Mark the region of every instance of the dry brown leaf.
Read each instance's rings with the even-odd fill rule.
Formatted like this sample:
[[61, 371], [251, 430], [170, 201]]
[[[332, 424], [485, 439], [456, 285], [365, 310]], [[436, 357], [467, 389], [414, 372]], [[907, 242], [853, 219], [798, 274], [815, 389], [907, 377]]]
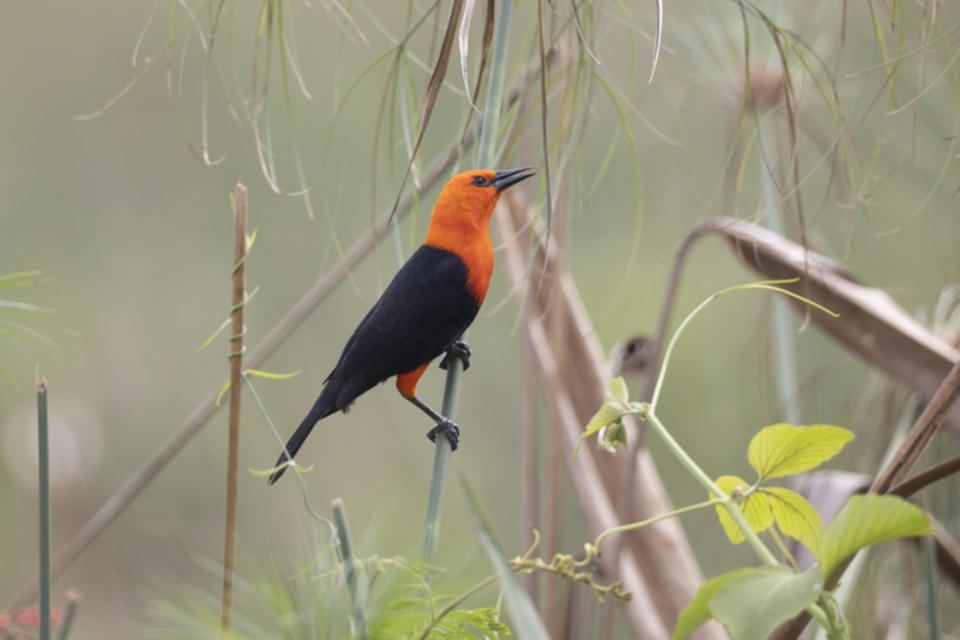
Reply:
[[[800, 278], [799, 282], [782, 286], [839, 314], [839, 319], [815, 312], [810, 315], [813, 322], [856, 354], [899, 380], [908, 387], [920, 393], [927, 402], [931, 399], [960, 355], [959, 351], [915, 320], [884, 291], [858, 283], [845, 272], [839, 264], [759, 226], [731, 218], [718, 218], [710, 224], [716, 230], [726, 235], [738, 255], [750, 266], [770, 279]], [[960, 428], [960, 404], [948, 413], [951, 425], [955, 430]]]

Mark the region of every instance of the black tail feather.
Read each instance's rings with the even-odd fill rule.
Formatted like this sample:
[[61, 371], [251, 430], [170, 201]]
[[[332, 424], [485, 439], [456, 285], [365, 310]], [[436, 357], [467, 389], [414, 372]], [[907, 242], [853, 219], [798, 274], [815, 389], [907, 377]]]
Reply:
[[[293, 435], [286, 444], [285, 450], [280, 456], [274, 466], [279, 466], [292, 459], [298, 452], [318, 421], [335, 412], [334, 408], [324, 401], [326, 393], [322, 394], [311, 410], [303, 420]], [[270, 476], [268, 482], [271, 486], [282, 476], [288, 467], [284, 466]], [[324, 387], [325, 392], [331, 387]]]

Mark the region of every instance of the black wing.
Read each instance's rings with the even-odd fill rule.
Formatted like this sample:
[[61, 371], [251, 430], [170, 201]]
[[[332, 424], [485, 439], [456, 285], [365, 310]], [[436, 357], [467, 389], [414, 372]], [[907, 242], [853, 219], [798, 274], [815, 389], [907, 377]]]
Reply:
[[390, 377], [411, 371], [441, 355], [460, 337], [476, 317], [480, 307], [467, 286], [468, 271], [462, 260], [452, 253], [423, 244], [403, 266], [377, 302], [366, 315], [348, 341], [338, 363], [328, 379], [331, 385], [340, 387], [333, 404], [336, 410], [342, 409], [363, 393]]

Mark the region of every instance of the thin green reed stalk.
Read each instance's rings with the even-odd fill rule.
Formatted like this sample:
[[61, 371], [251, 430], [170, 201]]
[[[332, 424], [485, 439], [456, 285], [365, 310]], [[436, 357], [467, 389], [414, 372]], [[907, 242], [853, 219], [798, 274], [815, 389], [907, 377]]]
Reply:
[[[789, 301], [781, 296], [774, 296], [771, 302], [771, 311], [770, 315], [772, 334], [771, 344], [775, 374], [776, 391], [778, 404], [784, 408], [784, 419], [788, 423], [798, 426], [801, 422], [801, 415], [795, 337], [792, 313]], [[771, 174], [773, 162], [772, 154], [776, 146], [776, 128], [778, 121], [769, 113], [761, 113], [760, 135], [757, 140], [766, 153], [758, 154], [760, 165], [760, 179], [763, 186], [761, 205], [761, 211], [767, 211], [763, 222], [767, 228], [781, 236], [785, 234], [784, 216], [776, 184]], [[770, 162], [765, 162], [764, 157], [772, 158]]]
[[351, 613], [357, 640], [365, 640], [369, 637], [368, 626], [365, 610], [365, 587], [361, 582], [362, 575], [357, 564], [344, 505], [342, 498], [335, 498], [331, 503], [343, 565], [345, 577], [348, 587], [352, 606]]
[[40, 561], [39, 578], [39, 601], [40, 623], [39, 636], [40, 640], [51, 640], [51, 573], [50, 536], [51, 530], [49, 472], [49, 450], [47, 396], [47, 381], [38, 377], [37, 386], [38, 426], [39, 510], [39, 557]]
[[[498, 7], [499, 14], [495, 26], [488, 89], [485, 105], [478, 152], [477, 168], [490, 169], [495, 161], [496, 142], [506, 73], [506, 64], [512, 15], [512, 0], [500, 0]], [[437, 437], [421, 543], [420, 560], [431, 565], [435, 563], [447, 479], [452, 449], [447, 437]], [[441, 412], [444, 416], [455, 422], [459, 397], [463, 363], [458, 359], [452, 359], [448, 367]], [[466, 340], [466, 332], [462, 338]]]
[[71, 589], [66, 594], [67, 600], [67, 604], [57, 637], [57, 640], [67, 640], [69, 635], [76, 612], [77, 606], [80, 600], [80, 593]]
[[923, 551], [924, 565], [923, 569], [926, 591], [927, 619], [929, 627], [928, 640], [940, 640], [938, 606], [939, 601], [936, 550], [936, 544], [932, 535], [923, 537]]

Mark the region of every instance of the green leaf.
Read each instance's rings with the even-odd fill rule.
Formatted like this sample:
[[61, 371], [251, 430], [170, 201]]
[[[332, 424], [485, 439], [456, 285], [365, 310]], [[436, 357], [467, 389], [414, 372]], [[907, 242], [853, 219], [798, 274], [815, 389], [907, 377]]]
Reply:
[[623, 424], [621, 418], [611, 423], [600, 429], [597, 440], [598, 448], [602, 449], [612, 454], [617, 454], [616, 445], [621, 444], [625, 450], [628, 450], [628, 442], [626, 429]]
[[288, 460], [283, 463], [275, 467], [264, 470], [247, 469], [254, 476], [265, 478], [271, 476], [278, 471], [292, 465], [301, 474], [310, 472], [313, 468], [313, 465], [307, 468], [302, 467], [294, 461]]
[[[755, 532], [763, 531], [773, 524], [773, 516], [768, 501], [760, 493], [753, 493], [740, 503], [740, 496], [748, 490], [750, 486], [747, 482], [736, 476], [722, 476], [714, 482], [724, 493], [738, 501], [747, 521]], [[745, 537], [723, 504], [716, 506], [717, 513], [724, 529], [733, 544], [738, 544], [744, 541]], [[711, 493], [709, 498], [713, 499], [717, 497]]]
[[[606, 426], [619, 421], [624, 415], [628, 415], [634, 412], [629, 401], [629, 392], [626, 384], [621, 376], [608, 383], [605, 394], [604, 404], [593, 417], [586, 427], [581, 437], [581, 442], [601, 429]], [[618, 431], [613, 429], [614, 438], [601, 438], [598, 444], [601, 448], [610, 451], [617, 442], [622, 442], [626, 448], [626, 440], [625, 431]], [[579, 448], [579, 442], [574, 452], [575, 456]], [[622, 438], [617, 435], [622, 433]]]
[[824, 533], [824, 526], [818, 512], [804, 497], [786, 488], [767, 487], [760, 490], [767, 496], [775, 520], [778, 526], [783, 533], [798, 540], [810, 550], [816, 558], [820, 559], [820, 546]]
[[502, 597], [514, 629], [518, 637], [524, 640], [550, 640], [549, 634], [525, 590], [519, 585], [507, 560], [496, 541], [492, 526], [477, 496], [463, 474], [461, 474], [461, 481], [468, 499], [471, 523], [481, 547], [493, 569], [502, 592]]
[[302, 369], [292, 373], [284, 374], [274, 373], [251, 369], [248, 369], [243, 372], [248, 375], [270, 379], [280, 380], [292, 378], [302, 372]]
[[714, 619], [723, 624], [731, 638], [738, 640], [763, 640], [781, 623], [795, 616], [817, 600], [822, 590], [823, 576], [819, 568], [815, 566], [803, 573], [797, 574], [783, 566], [763, 566], [744, 573], [725, 582], [709, 602], [709, 609]]
[[741, 568], [713, 578], [703, 583], [698, 590], [692, 601], [680, 614], [675, 628], [671, 636], [671, 640], [682, 640], [688, 636], [697, 628], [712, 618], [708, 604], [714, 595], [728, 580], [754, 570], [750, 568]]
[[857, 495], [850, 498], [828, 527], [822, 543], [822, 565], [824, 573], [828, 575], [841, 561], [865, 547], [896, 538], [921, 536], [932, 533], [931, 520], [921, 509], [898, 497], [873, 494], [863, 496]]
[[605, 404], [600, 409], [593, 417], [588, 424], [581, 438], [585, 438], [595, 433], [603, 427], [617, 421], [630, 412], [629, 408], [625, 411], [620, 408]]
[[620, 376], [608, 383], [605, 395], [605, 403], [609, 404], [618, 403], [629, 406], [629, 393], [627, 385], [623, 377]]
[[495, 637], [495, 633], [500, 633], [506, 635], [511, 635], [509, 628], [496, 620], [500, 613], [494, 608], [478, 608], [480, 609], [468, 610], [459, 609], [453, 611], [445, 617], [447, 620], [464, 625], [468, 624], [472, 626], [482, 633], [490, 637]]
[[761, 481], [806, 471], [815, 467], [835, 456], [847, 442], [854, 438], [853, 433], [843, 428], [825, 425], [798, 427], [786, 424], [779, 424], [762, 429], [751, 441], [748, 452], [749, 461], [759, 475]]

